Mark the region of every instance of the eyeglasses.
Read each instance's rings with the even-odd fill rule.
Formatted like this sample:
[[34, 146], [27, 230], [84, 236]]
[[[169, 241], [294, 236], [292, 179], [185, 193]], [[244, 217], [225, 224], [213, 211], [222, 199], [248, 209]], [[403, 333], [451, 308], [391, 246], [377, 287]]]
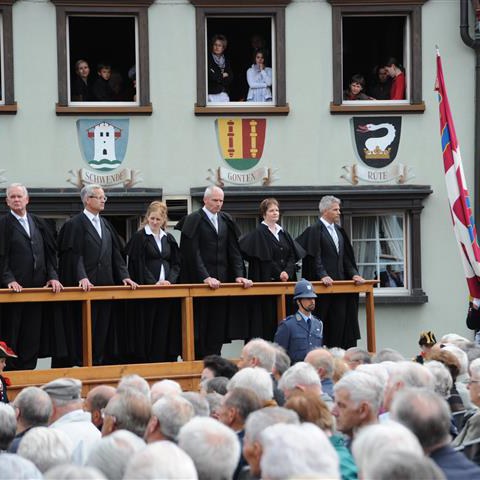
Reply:
[[106, 196], [98, 196], [90, 195], [89, 198], [94, 198], [100, 201], [102, 201], [102, 200], [106, 202], [108, 199], [108, 197]]
[[468, 382], [469, 385], [472, 384], [480, 383], [480, 380], [471, 380], [471, 378]]

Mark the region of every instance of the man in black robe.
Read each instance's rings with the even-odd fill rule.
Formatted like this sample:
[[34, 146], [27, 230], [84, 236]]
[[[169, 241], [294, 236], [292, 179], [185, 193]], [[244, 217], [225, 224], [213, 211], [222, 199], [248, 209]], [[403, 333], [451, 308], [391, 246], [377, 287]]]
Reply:
[[[305, 249], [307, 253], [302, 262], [302, 276], [310, 281], [319, 280], [326, 286], [332, 286], [335, 280], [354, 280], [357, 285], [366, 282], [359, 274], [354, 257], [353, 248], [344, 229], [338, 225], [340, 218], [340, 200], [332, 196], [324, 196], [319, 203], [320, 217], [319, 221], [306, 229], [297, 239], [298, 243]], [[322, 295], [318, 303], [317, 314], [324, 324], [324, 344], [330, 347], [348, 348], [356, 345], [357, 341], [360, 337], [358, 322], [358, 294], [331, 294]]]
[[[231, 216], [221, 211], [224, 198], [224, 191], [215, 185], [206, 189], [203, 197], [204, 207], [183, 218], [176, 227], [181, 230], [181, 241], [180, 245], [181, 257], [181, 283], [205, 283], [212, 289], [218, 289], [224, 282], [234, 282], [241, 283], [246, 289], [252, 285], [252, 281], [244, 277], [244, 265], [238, 242], [239, 232], [235, 223]], [[195, 299], [194, 305], [195, 325], [195, 344], [196, 358], [201, 359], [208, 354], [220, 354], [223, 343], [229, 340], [227, 333], [228, 322], [233, 313], [232, 304], [227, 298], [209, 299]]]
[[[85, 209], [65, 223], [59, 235], [60, 277], [65, 286], [79, 286], [85, 291], [90, 291], [94, 286], [129, 285], [133, 290], [138, 285], [129, 278], [129, 273], [121, 251], [120, 241], [116, 232], [111, 224], [99, 215], [104, 209], [107, 198], [100, 185], [91, 184], [82, 188], [80, 195]], [[107, 346], [112, 314], [112, 303], [107, 301], [92, 302], [92, 327], [93, 365], [99, 365], [105, 362], [105, 354], [115, 356], [119, 351], [112, 345]], [[69, 358], [66, 363], [81, 365], [81, 322], [76, 311], [75, 318], [65, 318], [65, 327], [68, 333]], [[56, 366], [63, 366], [66, 362], [56, 362]], [[71, 309], [72, 305], [66, 306]]]
[[[0, 247], [1, 287], [20, 293], [22, 288], [49, 287], [56, 293], [63, 288], [58, 279], [56, 268], [56, 253], [53, 235], [44, 220], [27, 212], [29, 200], [28, 191], [24, 185], [15, 183], [6, 188], [6, 202], [11, 211], [0, 218]], [[5, 304], [2, 308], [2, 337], [17, 353], [18, 357], [9, 362], [9, 369], [34, 369], [41, 350], [41, 342], [42, 330], [50, 326], [49, 318], [47, 305], [27, 302], [25, 303]]]

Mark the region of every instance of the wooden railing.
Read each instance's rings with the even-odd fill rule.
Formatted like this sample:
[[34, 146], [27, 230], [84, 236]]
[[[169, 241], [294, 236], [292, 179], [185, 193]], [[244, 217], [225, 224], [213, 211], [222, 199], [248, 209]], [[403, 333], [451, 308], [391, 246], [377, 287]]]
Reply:
[[[167, 286], [140, 286], [135, 290], [122, 286], [94, 287], [90, 292], [83, 292], [79, 287], [68, 287], [58, 294], [46, 289], [38, 288], [23, 289], [22, 293], [14, 293], [5, 289], [0, 289], [0, 303], [51, 302], [73, 301], [82, 303], [83, 357], [83, 367], [42, 370], [8, 372], [13, 384], [11, 390], [14, 396], [16, 390], [29, 385], [38, 385], [62, 376], [74, 376], [84, 381], [86, 391], [98, 383], [116, 383], [122, 375], [135, 372], [153, 381], [163, 378], [176, 378], [186, 388], [196, 387], [203, 363], [195, 360], [194, 341], [194, 321], [193, 302], [194, 298], [236, 296], [244, 297], [269, 295], [277, 297], [277, 305], [278, 321], [286, 317], [285, 296], [293, 294], [295, 282], [284, 283], [257, 283], [247, 290], [238, 284], [224, 284], [216, 291], [205, 285], [193, 284], [183, 284]], [[91, 302], [99, 300], [136, 300], [154, 298], [179, 298], [181, 302], [182, 330], [182, 354], [183, 362], [110, 366], [93, 366], [92, 357], [92, 337]], [[370, 352], [375, 352], [375, 327], [373, 286], [378, 282], [371, 280], [362, 285], [356, 285], [351, 281], [336, 281], [332, 287], [326, 287], [320, 282], [312, 282], [317, 294], [366, 293], [366, 313], [367, 347]]]

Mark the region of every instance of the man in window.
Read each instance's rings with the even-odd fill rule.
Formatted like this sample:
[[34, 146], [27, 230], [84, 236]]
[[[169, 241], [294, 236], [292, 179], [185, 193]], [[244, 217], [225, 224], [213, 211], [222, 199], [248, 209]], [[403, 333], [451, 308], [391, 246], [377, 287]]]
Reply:
[[[302, 271], [303, 277], [309, 280], [320, 280], [327, 287], [332, 286], [335, 280], [354, 280], [356, 284], [362, 284], [366, 281], [359, 274], [354, 257], [353, 249], [349, 239], [343, 228], [339, 226], [340, 216], [340, 200], [332, 196], [324, 196], [319, 202], [320, 220], [306, 229], [297, 239], [301, 246], [307, 251], [307, 255], [302, 261]], [[360, 337], [358, 322], [358, 294], [330, 294], [322, 296], [317, 308], [317, 314], [324, 324], [324, 344], [330, 347], [340, 347], [346, 349], [355, 345]]]

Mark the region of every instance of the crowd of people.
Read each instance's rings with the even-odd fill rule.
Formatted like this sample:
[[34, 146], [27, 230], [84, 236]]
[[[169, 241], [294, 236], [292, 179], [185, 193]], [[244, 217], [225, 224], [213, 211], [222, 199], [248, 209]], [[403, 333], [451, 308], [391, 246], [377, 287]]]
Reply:
[[[237, 364], [218, 355], [206, 356], [198, 391], [184, 391], [177, 381], [166, 379], [151, 384], [136, 374], [123, 377], [116, 386], [98, 385], [83, 390], [79, 379], [62, 377], [39, 387], [27, 387], [20, 391], [11, 403], [0, 403], [0, 479], [186, 479], [225, 480], [315, 478], [351, 480], [468, 479], [480, 478], [480, 412], [480, 347], [456, 334], [447, 334], [437, 342], [432, 332], [423, 332], [420, 338], [421, 355], [414, 360], [406, 360], [400, 352], [386, 348], [373, 355], [359, 348], [312, 348], [300, 362], [292, 363], [285, 349], [258, 337], [246, 343]], [[2, 343], [0, 357], [9, 359], [15, 354]]]

